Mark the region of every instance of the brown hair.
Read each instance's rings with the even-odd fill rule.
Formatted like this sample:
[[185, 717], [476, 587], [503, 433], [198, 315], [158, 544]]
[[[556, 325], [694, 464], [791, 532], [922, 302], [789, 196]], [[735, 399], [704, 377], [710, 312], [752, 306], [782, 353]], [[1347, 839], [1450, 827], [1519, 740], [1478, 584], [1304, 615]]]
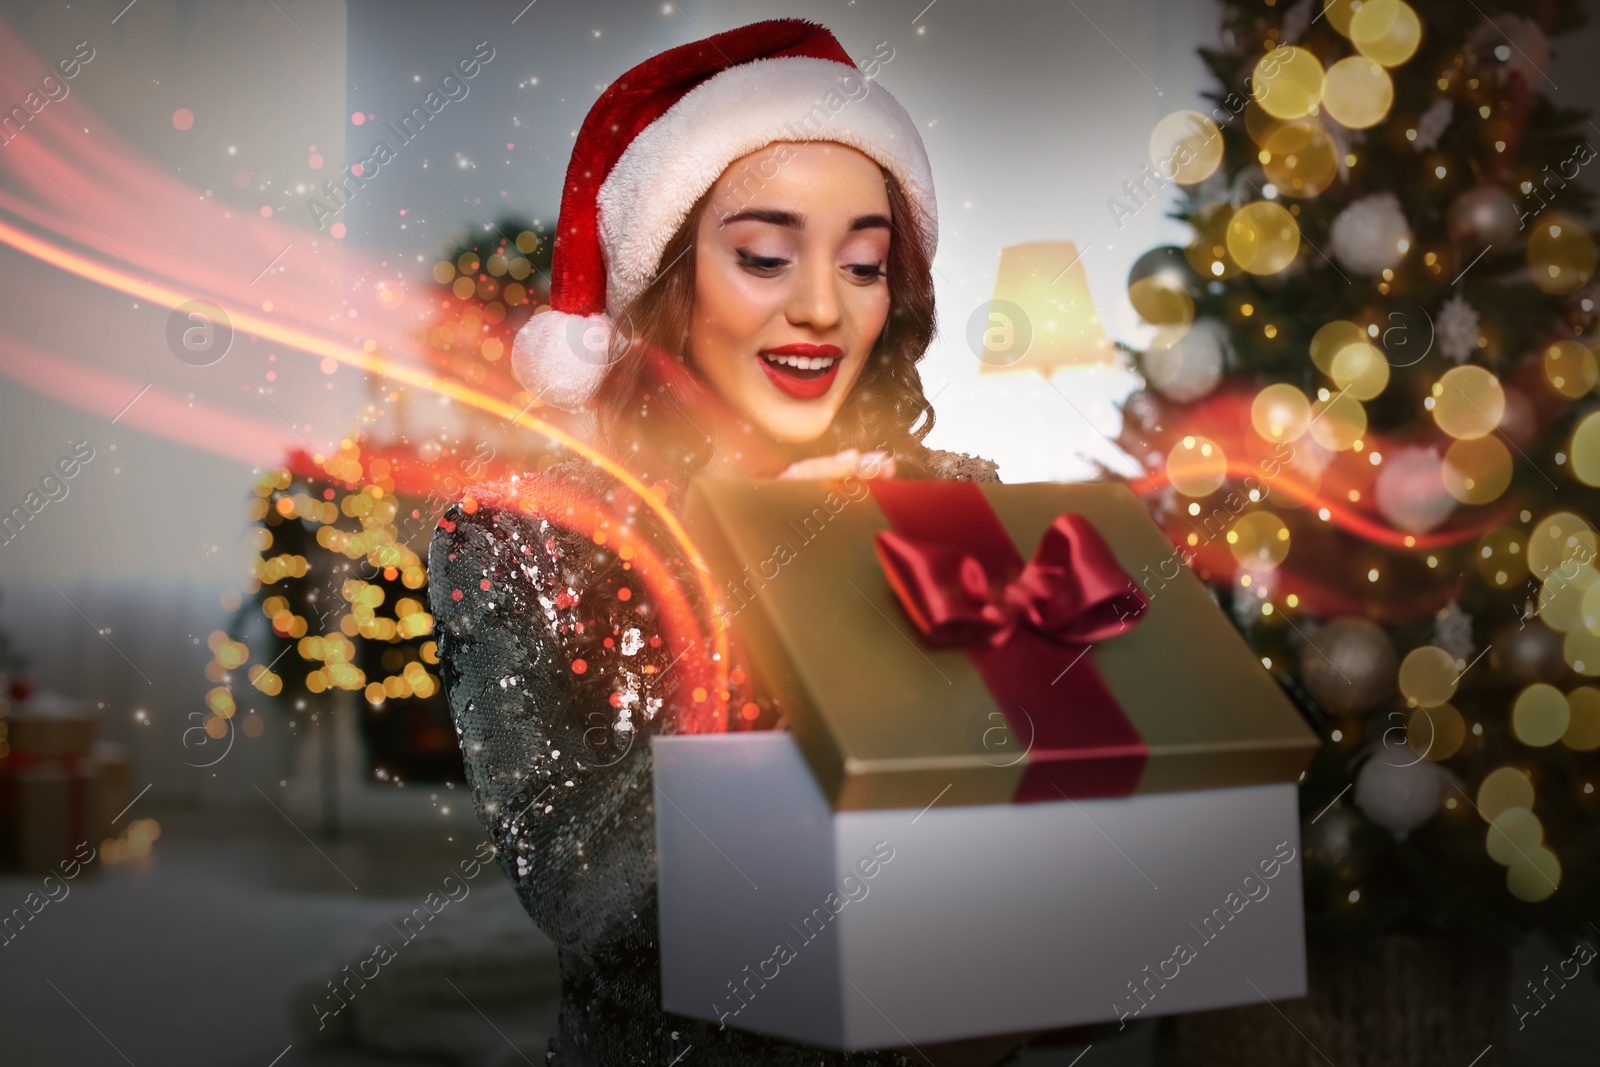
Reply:
[[[642, 473], [681, 481], [711, 458], [712, 448], [685, 412], [701, 407], [712, 387], [694, 370], [688, 339], [694, 292], [698, 225], [712, 193], [706, 192], [662, 251], [663, 271], [619, 314], [608, 358], [611, 364], [594, 397], [601, 437], [610, 454]], [[900, 477], [925, 476], [927, 448], [921, 443], [934, 424], [934, 410], [925, 395], [917, 367], [935, 333], [935, 303], [930, 260], [919, 237], [928, 223], [892, 175], [884, 170], [893, 232], [886, 269], [890, 298], [887, 321], [845, 403], [815, 448], [820, 455], [852, 447], [893, 452]]]

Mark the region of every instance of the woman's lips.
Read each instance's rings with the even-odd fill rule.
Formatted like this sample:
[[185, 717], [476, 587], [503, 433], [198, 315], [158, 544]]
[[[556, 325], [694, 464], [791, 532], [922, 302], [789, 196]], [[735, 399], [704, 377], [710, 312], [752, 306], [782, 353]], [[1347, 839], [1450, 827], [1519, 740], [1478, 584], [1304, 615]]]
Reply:
[[760, 351], [758, 358], [769, 380], [784, 394], [797, 399], [808, 400], [823, 396], [831, 387], [842, 361], [842, 350], [836, 346], [797, 343]]

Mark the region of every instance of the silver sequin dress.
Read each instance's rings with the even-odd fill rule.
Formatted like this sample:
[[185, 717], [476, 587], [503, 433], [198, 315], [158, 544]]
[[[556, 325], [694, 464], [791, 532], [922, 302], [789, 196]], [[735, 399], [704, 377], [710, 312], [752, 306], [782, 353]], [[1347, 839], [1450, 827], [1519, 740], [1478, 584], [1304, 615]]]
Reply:
[[[793, 1065], [908, 1067], [913, 1061], [894, 1051], [843, 1053], [782, 1041], [665, 1012], [660, 1005], [650, 736], [676, 732], [663, 675], [671, 665], [650, 604], [633, 590], [625, 560], [559, 523], [560, 499], [530, 514], [515, 503], [525, 483], [476, 490], [444, 512], [429, 551], [429, 592], [444, 680], [477, 813], [497, 849], [498, 861], [536, 925], [559, 947], [562, 987], [559, 1033], [550, 1043], [546, 1062], [563, 1067]], [[608, 480], [586, 461], [573, 458], [534, 475], [546, 494], [569, 486], [605, 500]], [[932, 449], [927, 458], [931, 477], [998, 482], [991, 460]]]

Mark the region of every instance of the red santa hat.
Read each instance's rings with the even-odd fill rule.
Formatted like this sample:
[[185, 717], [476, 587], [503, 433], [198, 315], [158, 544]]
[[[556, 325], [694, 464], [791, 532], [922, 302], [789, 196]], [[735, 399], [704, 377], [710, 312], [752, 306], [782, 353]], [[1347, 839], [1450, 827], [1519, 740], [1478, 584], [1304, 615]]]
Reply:
[[521, 384], [545, 403], [572, 410], [583, 407], [606, 373], [613, 318], [655, 280], [664, 248], [696, 203], [732, 162], [773, 142], [820, 140], [841, 143], [863, 152], [891, 173], [923, 216], [921, 239], [931, 260], [936, 246], [937, 216], [930, 168], [920, 134], [902, 106], [860, 72], [828, 29], [801, 19], [777, 19], [752, 24], [669, 50], [643, 62], [613, 82], [592, 107], [578, 133], [566, 177], [553, 251], [550, 310], [532, 317], [514, 339], [512, 366]]

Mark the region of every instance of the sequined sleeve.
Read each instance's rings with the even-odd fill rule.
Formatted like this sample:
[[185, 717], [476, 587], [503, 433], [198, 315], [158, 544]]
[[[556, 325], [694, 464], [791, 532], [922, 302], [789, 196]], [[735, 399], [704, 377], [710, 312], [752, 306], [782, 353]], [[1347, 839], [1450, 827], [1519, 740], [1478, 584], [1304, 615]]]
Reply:
[[614, 956], [654, 933], [654, 839], [648, 737], [661, 728], [663, 649], [644, 598], [619, 599], [620, 561], [557, 523], [507, 507], [457, 504], [445, 511], [429, 547], [430, 594], [445, 684], [477, 813], [498, 851], [499, 862], [535, 923], [559, 946], [597, 961]]
[[960, 452], [932, 449], [927, 453], [931, 477], [943, 479], [999, 483], [1000, 479], [996, 462], [987, 458]]

